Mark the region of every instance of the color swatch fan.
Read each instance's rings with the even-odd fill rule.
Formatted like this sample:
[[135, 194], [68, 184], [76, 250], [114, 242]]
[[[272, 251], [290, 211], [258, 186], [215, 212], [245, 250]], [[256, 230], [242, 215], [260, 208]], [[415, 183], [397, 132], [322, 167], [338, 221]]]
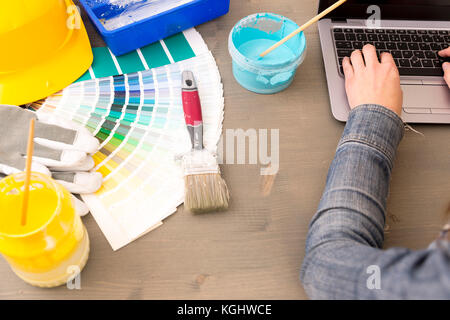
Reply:
[[118, 249], [161, 224], [162, 220], [176, 211], [177, 206], [184, 201], [184, 182], [180, 156], [191, 149], [190, 139], [185, 125], [181, 94], [181, 75], [184, 70], [193, 71], [197, 79], [203, 110], [205, 147], [215, 153], [222, 129], [224, 103], [222, 86], [219, 71], [212, 55], [209, 51], [193, 58], [157, 68], [134, 73], [84, 81], [73, 84], [59, 93], [47, 98], [37, 112], [42, 117], [61, 117], [72, 120], [85, 126], [101, 141], [100, 150], [93, 156], [96, 164], [95, 170], [103, 174], [104, 180], [102, 188], [95, 194], [82, 196], [114, 250]]

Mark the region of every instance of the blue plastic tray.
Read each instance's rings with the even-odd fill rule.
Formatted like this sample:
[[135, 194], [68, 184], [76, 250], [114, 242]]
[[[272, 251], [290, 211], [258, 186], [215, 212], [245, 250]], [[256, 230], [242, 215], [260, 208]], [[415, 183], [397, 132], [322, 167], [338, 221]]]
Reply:
[[79, 0], [87, 12], [94, 25], [105, 41], [111, 50], [116, 55], [121, 55], [192, 27], [226, 14], [229, 10], [230, 0], [195, 0], [191, 2], [131, 24], [111, 31], [105, 29], [99, 19], [109, 8], [110, 5], [92, 0]]

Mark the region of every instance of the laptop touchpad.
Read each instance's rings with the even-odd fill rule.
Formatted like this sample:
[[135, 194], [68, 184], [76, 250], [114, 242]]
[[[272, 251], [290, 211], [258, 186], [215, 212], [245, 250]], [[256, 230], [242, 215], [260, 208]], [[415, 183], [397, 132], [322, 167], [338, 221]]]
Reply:
[[404, 107], [409, 108], [450, 108], [450, 90], [445, 86], [421, 85], [402, 85], [404, 96]]

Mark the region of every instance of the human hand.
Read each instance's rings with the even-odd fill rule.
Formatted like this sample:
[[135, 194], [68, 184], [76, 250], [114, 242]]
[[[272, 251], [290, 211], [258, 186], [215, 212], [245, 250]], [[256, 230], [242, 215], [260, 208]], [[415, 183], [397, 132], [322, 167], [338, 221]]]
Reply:
[[[446, 82], [450, 89], [450, 63], [448, 62], [444, 62], [442, 66], [442, 67], [444, 71], [444, 78]], [[450, 46], [449, 48], [442, 50], [438, 52], [439, 56], [443, 57], [444, 58], [450, 58]]]
[[[82, 193], [93, 193], [100, 188], [102, 181], [101, 173], [94, 172], [87, 172], [94, 167], [94, 161], [89, 154], [97, 151], [99, 144], [98, 140], [92, 136], [88, 130], [74, 123], [54, 117], [45, 118], [41, 115], [36, 122], [35, 136], [34, 140], [35, 144], [34, 153], [32, 161], [32, 171], [39, 172], [50, 176], [66, 188], [69, 192], [77, 194]], [[27, 131], [31, 118], [37, 118], [37, 113], [14, 106], [0, 105], [0, 173], [8, 175], [24, 171], [26, 159]], [[88, 207], [73, 196], [73, 201], [77, 212], [81, 215], [88, 213]]]
[[345, 85], [348, 101], [351, 109], [363, 104], [375, 104], [383, 106], [391, 110], [400, 116], [401, 115], [403, 100], [403, 93], [400, 86], [400, 78], [398, 70], [391, 54], [385, 53], [381, 53], [381, 63], [378, 59], [376, 52], [375, 47], [371, 45], [365, 45], [362, 50], [356, 50], [351, 54], [351, 58], [345, 57], [343, 61], [343, 67], [345, 78]]

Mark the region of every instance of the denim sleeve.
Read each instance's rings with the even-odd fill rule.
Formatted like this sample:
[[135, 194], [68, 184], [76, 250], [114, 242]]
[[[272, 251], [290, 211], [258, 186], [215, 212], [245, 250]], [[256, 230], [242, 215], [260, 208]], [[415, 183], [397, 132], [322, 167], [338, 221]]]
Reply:
[[306, 244], [306, 252], [300, 276], [306, 292], [311, 299], [409, 299], [450, 298], [450, 255], [449, 246], [439, 245], [418, 251], [401, 248], [382, 250], [387, 200], [390, 178], [397, 147], [403, 137], [404, 127], [402, 120], [393, 112], [379, 105], [362, 105], [352, 110], [328, 173], [325, 189], [317, 211], [311, 222]]

